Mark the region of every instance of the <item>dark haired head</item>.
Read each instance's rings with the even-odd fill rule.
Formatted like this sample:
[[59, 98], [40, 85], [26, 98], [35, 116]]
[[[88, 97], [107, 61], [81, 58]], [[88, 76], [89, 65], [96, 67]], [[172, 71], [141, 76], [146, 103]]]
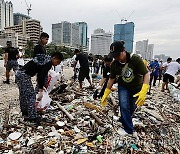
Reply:
[[168, 61], [172, 61], [172, 58], [169, 57], [167, 60]]
[[180, 63], [180, 58], [178, 58], [177, 60], [176, 58], [176, 62]]
[[42, 34], [41, 32], [40, 39], [45, 38], [49, 38], [49, 35], [47, 33], [43, 32]]
[[64, 58], [62, 54], [63, 53], [58, 52], [54, 52], [51, 56], [53, 59], [53, 57], [58, 59], [62, 61]]
[[7, 41], [6, 44], [8, 45], [12, 45], [12, 41]]
[[75, 49], [74, 52], [75, 54], [80, 52], [79, 49]]
[[112, 62], [113, 59], [111, 57], [107, 56], [105, 56], [104, 59], [105, 62]]

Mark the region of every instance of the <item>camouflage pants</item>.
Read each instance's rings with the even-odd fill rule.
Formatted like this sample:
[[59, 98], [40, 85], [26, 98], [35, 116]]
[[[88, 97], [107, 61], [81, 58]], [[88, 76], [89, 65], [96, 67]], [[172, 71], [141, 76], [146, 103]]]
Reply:
[[21, 112], [26, 115], [28, 115], [28, 118], [31, 119], [36, 118], [37, 116], [37, 114], [35, 106], [36, 96], [33, 85], [32, 84], [31, 77], [25, 73], [26, 72], [22, 70], [18, 70], [15, 77], [16, 77], [17, 84], [19, 89], [19, 96]]

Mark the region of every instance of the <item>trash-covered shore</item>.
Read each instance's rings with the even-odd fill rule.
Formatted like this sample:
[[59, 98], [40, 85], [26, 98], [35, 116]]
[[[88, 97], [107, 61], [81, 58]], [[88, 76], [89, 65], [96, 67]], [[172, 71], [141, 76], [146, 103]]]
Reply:
[[[0, 111], [0, 153], [19, 154], [23, 153], [34, 154], [81, 154], [94, 153], [98, 154], [125, 153], [153, 153], [164, 154], [168, 153], [176, 154], [180, 153], [180, 112], [179, 101], [175, 99], [172, 93], [160, 92], [160, 86], [153, 87], [151, 91], [151, 95], [147, 95], [146, 103], [141, 107], [137, 108], [133, 116], [133, 120], [135, 131], [134, 135], [129, 135], [124, 137], [119, 135], [118, 129], [122, 126], [119, 120], [119, 112], [116, 89], [110, 96], [108, 106], [102, 109], [100, 105], [100, 100], [94, 100], [92, 96], [95, 89], [90, 88], [84, 85], [83, 91], [78, 90], [78, 82], [73, 83], [73, 80], [68, 80], [66, 86], [62, 86], [54, 90], [50, 96], [52, 98], [51, 107], [47, 109], [45, 113], [42, 113], [42, 117], [45, 119], [40, 126], [24, 121], [19, 108], [18, 96], [11, 96], [13, 97]], [[95, 78], [94, 82], [95, 88], [99, 80]], [[1, 89], [7, 90], [8, 88], [1, 84]], [[13, 85], [14, 90], [17, 85]]]

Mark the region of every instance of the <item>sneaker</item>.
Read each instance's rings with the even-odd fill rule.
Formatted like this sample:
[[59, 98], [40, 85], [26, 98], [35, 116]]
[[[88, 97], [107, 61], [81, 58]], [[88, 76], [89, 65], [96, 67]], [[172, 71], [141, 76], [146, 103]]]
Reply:
[[27, 120], [32, 123], [34, 123], [38, 125], [40, 125], [41, 122], [41, 118], [37, 117], [39, 118], [34, 118], [30, 119], [28, 118]]
[[10, 84], [10, 82], [6, 80], [7, 81], [3, 81], [4, 84]]
[[22, 112], [22, 116], [26, 116], [27, 118], [28, 114], [29, 113], [24, 112]]
[[124, 129], [120, 128], [117, 130], [117, 132], [118, 134], [123, 137], [127, 136], [128, 134]]
[[24, 120], [27, 121], [34, 123], [37, 123], [41, 121], [42, 119], [43, 118], [39, 115], [38, 114], [36, 118], [34, 118], [24, 117]]

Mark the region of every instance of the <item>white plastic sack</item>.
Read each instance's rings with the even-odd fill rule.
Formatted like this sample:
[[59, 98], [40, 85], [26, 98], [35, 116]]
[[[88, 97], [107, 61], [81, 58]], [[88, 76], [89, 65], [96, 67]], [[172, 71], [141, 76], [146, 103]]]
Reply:
[[53, 89], [53, 88], [57, 82], [57, 80], [58, 80], [60, 75], [59, 74], [59, 73], [54, 72], [56, 71], [50, 70], [49, 72], [48, 79], [47, 83], [46, 88], [49, 94]]
[[52, 100], [49, 96], [48, 92], [44, 87], [43, 92], [43, 96], [41, 100], [42, 101], [37, 101], [37, 95], [36, 98], [36, 107], [38, 111], [45, 111], [50, 105], [50, 103]]
[[15, 73], [12, 69], [10, 72], [10, 76], [14, 76], [15, 74]]

